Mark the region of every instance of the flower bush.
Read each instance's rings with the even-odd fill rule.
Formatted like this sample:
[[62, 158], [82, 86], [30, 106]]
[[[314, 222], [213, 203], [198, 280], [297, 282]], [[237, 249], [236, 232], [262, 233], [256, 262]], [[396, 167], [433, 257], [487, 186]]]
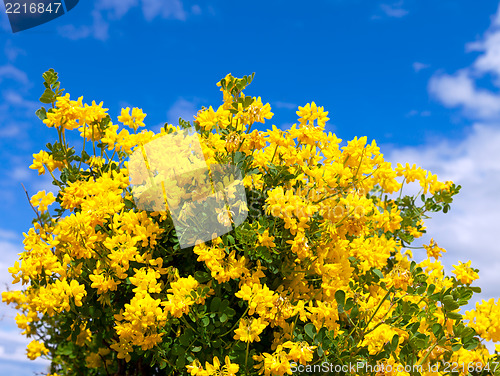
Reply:
[[[218, 83], [224, 100], [218, 108], [201, 108], [192, 124], [180, 119], [177, 127], [166, 123], [160, 133], [142, 130], [146, 115], [139, 108], [123, 109], [117, 120], [132, 131], [115, 124], [101, 104], [83, 104], [83, 99], [73, 100], [61, 90], [57, 74], [51, 69], [44, 74], [45, 91], [40, 100], [51, 107], [36, 112], [45, 125], [57, 132], [58, 140], [34, 156], [31, 168], [51, 176], [58, 193], [37, 192], [29, 201], [37, 215], [24, 240], [25, 252], [9, 271], [21, 289], [2, 293], [2, 300], [17, 307], [16, 324], [31, 341], [26, 352], [30, 360], [42, 355], [51, 360], [51, 375], [283, 375], [298, 372], [394, 375], [494, 374], [499, 356], [485, 349], [484, 340], [500, 341], [500, 307], [495, 301], [484, 302], [463, 316], [458, 312], [480, 288], [469, 285], [479, 277], [468, 261], [455, 266], [454, 276], [445, 276], [440, 259], [444, 251], [433, 239], [423, 250], [429, 257], [420, 263], [413, 260], [411, 243], [425, 232], [424, 221], [430, 213], [448, 210], [460, 187], [451, 182], [440, 182], [434, 174], [412, 165], [394, 167], [385, 160], [375, 142], [367, 143], [366, 137], [356, 138], [343, 146], [335, 134], [324, 132], [329, 113], [313, 102], [297, 109], [298, 122], [285, 132], [273, 125], [271, 130], [261, 131], [251, 128], [272, 118], [271, 106], [242, 93], [254, 75], [239, 79], [228, 75]], [[247, 214], [246, 220], [230, 232], [187, 248], [181, 247], [178, 232], [166, 201], [163, 210], [151, 211], [138, 208], [133, 185], [149, 180], [173, 190], [161, 175], [143, 176], [131, 184], [129, 157], [152, 141], [193, 126], [198, 133], [206, 165], [233, 164], [240, 170], [247, 202], [238, 204]], [[83, 145], [79, 154], [66, 138], [69, 132], [79, 132]], [[411, 196], [403, 193], [406, 184], [420, 184], [421, 195]], [[234, 210], [217, 217], [221, 222], [231, 221]]]

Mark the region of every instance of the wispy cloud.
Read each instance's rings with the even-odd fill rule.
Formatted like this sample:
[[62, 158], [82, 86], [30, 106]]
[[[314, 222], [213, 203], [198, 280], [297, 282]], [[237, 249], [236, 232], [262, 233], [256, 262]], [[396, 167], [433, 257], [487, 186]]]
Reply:
[[397, 2], [391, 3], [383, 3], [379, 5], [378, 10], [372, 17], [372, 19], [379, 19], [384, 17], [397, 18], [401, 18], [409, 14], [409, 11], [403, 8], [404, 3], [402, 0]]
[[0, 28], [1, 30], [11, 32], [12, 30], [9, 22], [8, 17], [6, 13], [4, 5], [2, 4], [0, 7], [1, 12], [0, 13]]
[[59, 27], [58, 31], [60, 35], [66, 38], [74, 40], [82, 39], [90, 37], [104, 41], [108, 39], [109, 35], [109, 27], [110, 23], [121, 19], [136, 8], [140, 8], [141, 13], [145, 20], [149, 22], [158, 18], [185, 21], [190, 14], [198, 15], [202, 13], [202, 8], [198, 5], [191, 6], [190, 11], [186, 11], [181, 0], [99, 0], [94, 3], [94, 8], [91, 14], [92, 22], [88, 24], [76, 25], [70, 24]]
[[2, 95], [7, 106], [7, 109], [13, 109], [18, 111], [22, 114], [27, 117], [33, 116], [33, 114], [40, 106], [38, 102], [32, 101], [25, 98], [18, 92], [10, 89], [2, 92]]
[[492, 24], [485, 34], [482, 39], [466, 45], [466, 51], [479, 51], [481, 53], [470, 66], [465, 67], [451, 74], [448, 74], [440, 71], [434, 74], [429, 83], [428, 88], [431, 95], [446, 106], [462, 108], [466, 116], [480, 120], [500, 120], [500, 96], [497, 91], [486, 88], [479, 87], [479, 79], [489, 75], [493, 77], [492, 84], [496, 87], [500, 89], [500, 6]]
[[200, 15], [202, 12], [201, 7], [198, 5], [196, 4], [191, 7], [191, 12], [195, 15]]
[[192, 122], [194, 118], [192, 117], [197, 114], [198, 109], [197, 104], [198, 100], [189, 101], [183, 98], [178, 98], [170, 108], [167, 113], [167, 120], [170, 124], [177, 125], [180, 117], [184, 120]]
[[429, 64], [425, 64], [420, 62], [414, 62], [412, 65], [413, 68], [416, 73], [417, 71], [417, 73], [422, 70], [430, 67], [430, 65]]
[[[0, 345], [0, 358], [2, 361], [2, 371], [4, 374], [21, 375], [29, 375], [36, 371], [46, 371], [49, 361], [40, 358], [34, 361], [29, 360], [26, 355], [26, 346], [31, 340], [20, 334], [14, 319], [17, 313], [12, 307], [4, 304], [0, 304]], [[24, 251], [20, 236], [10, 230], [0, 229], [0, 248], [2, 256], [0, 260], [0, 291], [6, 291], [12, 289], [19, 289], [20, 285], [12, 285], [12, 277], [7, 270], [19, 258], [18, 254]]]
[[86, 25], [76, 26], [72, 24], [64, 25], [58, 28], [58, 31], [60, 35], [66, 38], [73, 40], [83, 39], [88, 37], [92, 37], [98, 40], [104, 40], [108, 39], [108, 32], [109, 26], [108, 22], [104, 21], [102, 14], [97, 10], [92, 11], [92, 22], [90, 25]]
[[492, 92], [486, 89], [477, 88], [475, 80], [472, 75], [470, 69], [466, 68], [451, 75], [439, 73], [434, 75], [431, 79], [428, 86], [430, 94], [437, 99], [447, 107], [463, 107], [465, 115], [475, 118], [486, 120], [500, 117], [500, 95]]
[[409, 111], [406, 115], [408, 117], [413, 117], [418, 116], [423, 117], [427, 117], [431, 116], [431, 112], [427, 110], [419, 111], [414, 109], [414, 110]]
[[8, 39], [5, 45], [4, 51], [8, 61], [12, 63], [14, 63], [18, 56], [21, 55], [26, 55], [26, 51], [18, 47], [13, 44], [12, 40]]
[[0, 66], [0, 82], [1, 84], [3, 80], [9, 79], [17, 81], [23, 84], [25, 84], [29, 83], [29, 80], [27, 74], [23, 71], [22, 71], [11, 64], [7, 64], [7, 65]]
[[110, 16], [114, 18], [119, 19], [123, 17], [130, 9], [139, 5], [139, 0], [100, 0], [96, 2], [95, 8], [100, 11], [104, 11], [105, 10], [110, 11]]
[[298, 107], [296, 104], [287, 102], [277, 101], [272, 104], [277, 108], [288, 109], [292, 110], [293, 109], [298, 109]]
[[175, 19], [183, 21], [186, 20], [186, 13], [180, 0], [142, 0], [142, 8], [143, 14], [146, 20], [150, 21], [154, 19], [159, 16], [165, 19]]
[[[462, 190], [454, 200], [451, 211], [446, 214], [433, 215], [433, 219], [427, 222], [428, 232], [439, 244], [448, 251], [443, 258], [443, 263], [449, 272], [457, 260], [464, 261], [472, 260], [472, 266], [481, 270], [479, 284], [483, 289], [482, 298], [500, 297], [500, 275], [497, 271], [500, 267], [500, 247], [496, 238], [498, 230], [498, 214], [500, 210], [500, 201], [497, 196], [500, 191], [500, 149], [500, 128], [496, 125], [475, 124], [464, 141], [458, 142], [443, 141], [418, 147], [396, 149], [387, 154], [391, 162], [414, 163], [437, 174], [440, 181], [451, 180], [462, 186]], [[429, 238], [425, 237], [424, 241], [429, 242]], [[416, 250], [414, 255], [419, 256]]]

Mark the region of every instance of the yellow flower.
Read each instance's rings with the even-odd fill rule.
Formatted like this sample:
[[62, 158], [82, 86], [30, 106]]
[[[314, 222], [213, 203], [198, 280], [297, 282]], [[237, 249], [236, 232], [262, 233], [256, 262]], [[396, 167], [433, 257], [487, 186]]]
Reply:
[[460, 261], [459, 260], [459, 265], [453, 265], [454, 269], [452, 272], [456, 275], [457, 280], [465, 284], [469, 284], [473, 281], [479, 278], [479, 277], [475, 270], [470, 267], [471, 263], [471, 261], [469, 261], [465, 264]]
[[46, 355], [50, 351], [46, 348], [44, 344], [36, 340], [32, 340], [27, 346], [27, 355], [29, 359], [34, 360], [39, 357], [43, 354]]
[[268, 325], [268, 322], [266, 322], [260, 317], [256, 319], [251, 317], [249, 318], [240, 320], [239, 324], [239, 328], [235, 330], [235, 334], [234, 339], [239, 340], [244, 342], [248, 342], [261, 341], [259, 336]]
[[52, 156], [45, 151], [41, 151], [37, 154], [33, 154], [33, 159], [34, 157], [33, 164], [28, 168], [38, 170], [38, 174], [41, 175], [45, 173], [47, 168], [49, 172], [54, 171], [57, 167], [60, 171], [64, 167], [64, 163], [60, 161], [55, 161]]
[[197, 359], [191, 364], [186, 366], [188, 373], [194, 376], [210, 376], [214, 375], [221, 376], [235, 376], [239, 369], [239, 365], [231, 362], [228, 356], [225, 356], [225, 363], [222, 367], [218, 357], [214, 357], [212, 361], [213, 365], [206, 361], [205, 368], [204, 368]]
[[49, 205], [51, 205], [55, 200], [55, 198], [52, 192], [49, 192], [47, 195], [45, 190], [41, 191], [40, 190], [37, 194], [33, 195], [30, 201], [33, 206], [35, 207], [39, 207], [39, 209], [42, 214], [46, 211], [47, 211]]
[[121, 110], [121, 114], [118, 118], [118, 121], [122, 122], [123, 124], [128, 126], [136, 131], [140, 127], [144, 127], [145, 125], [143, 121], [146, 116], [142, 111], [142, 109], [136, 108], [132, 108], [132, 113], [130, 116], [130, 108], [128, 107]]
[[426, 249], [428, 258], [434, 257], [437, 260], [443, 255], [441, 254], [447, 251], [442, 248], [439, 247], [432, 237], [429, 245], [424, 245], [422, 246]]
[[258, 236], [259, 242], [262, 245], [266, 247], [271, 248], [276, 247], [276, 244], [273, 242], [275, 238], [274, 236], [269, 236], [269, 230], [266, 229], [262, 234]]

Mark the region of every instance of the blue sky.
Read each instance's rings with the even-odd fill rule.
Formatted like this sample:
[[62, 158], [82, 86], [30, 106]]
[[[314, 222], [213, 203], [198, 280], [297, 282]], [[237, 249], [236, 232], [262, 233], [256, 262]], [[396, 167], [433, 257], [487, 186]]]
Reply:
[[[85, 102], [103, 101], [115, 121], [122, 106], [143, 107], [149, 129], [156, 130], [165, 122], [176, 122], [179, 116], [189, 120], [202, 105], [219, 106], [221, 99], [216, 83], [228, 73], [239, 76], [256, 72], [256, 77], [246, 93], [259, 96], [271, 104], [275, 117], [260, 129], [275, 125], [285, 128], [296, 121], [296, 107], [314, 101], [331, 113], [327, 130], [346, 140], [365, 135], [378, 142], [387, 158], [394, 162], [412, 162], [432, 170], [443, 180], [452, 179], [464, 187], [451, 212], [437, 217], [428, 223], [429, 232], [447, 251], [444, 262], [448, 270], [459, 260], [470, 260], [480, 271], [483, 293], [475, 300], [500, 297], [499, 259], [496, 235], [499, 229], [500, 151], [500, 17], [498, 1], [430, 0], [369, 1], [365, 0], [321, 0], [309, 3], [277, 0], [264, 2], [157, 0], [83, 0], [69, 13], [44, 25], [15, 34], [11, 31], [4, 8], [0, 5], [0, 154], [3, 161], [0, 171], [1, 210], [4, 214], [0, 220], [0, 283], [10, 281], [6, 270], [22, 250], [22, 232], [29, 228], [32, 215], [20, 183], [32, 194], [41, 189], [52, 189], [47, 179], [28, 169], [33, 155], [54, 139], [55, 131], [45, 127], [34, 115], [42, 89], [41, 73], [52, 67], [59, 73], [63, 86], [75, 98], [83, 95]], [[44, 367], [44, 363], [23, 361], [25, 342], [13, 324], [14, 313], [2, 306], [0, 325], [0, 366], [11, 375], [28, 375]]]

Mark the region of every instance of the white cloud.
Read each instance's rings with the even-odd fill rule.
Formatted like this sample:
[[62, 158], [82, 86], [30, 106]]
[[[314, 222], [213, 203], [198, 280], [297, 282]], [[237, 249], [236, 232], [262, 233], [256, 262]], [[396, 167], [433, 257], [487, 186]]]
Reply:
[[118, 19], [122, 18], [130, 9], [138, 5], [138, 0], [99, 0], [96, 4], [96, 9], [101, 10], [107, 10], [112, 11], [111, 17]]
[[28, 167], [24, 167], [18, 166], [13, 169], [9, 173], [12, 179], [18, 181], [25, 181], [29, 179], [32, 175], [32, 169], [31, 171]]
[[20, 239], [20, 235], [13, 231], [9, 230], [0, 229], [0, 239], [7, 240], [18, 240]]
[[4, 51], [6, 56], [8, 60], [9, 61], [13, 63], [17, 58], [20, 55], [26, 55], [26, 51], [13, 45], [12, 41], [8, 40], [5, 46]]
[[[459, 142], [442, 141], [436, 144], [428, 144], [422, 147], [415, 147], [396, 149], [389, 153], [389, 161], [414, 164], [437, 174], [440, 181], [451, 180], [462, 186], [462, 190], [455, 198], [450, 212], [446, 214], [441, 213], [433, 215], [433, 219], [426, 222], [428, 233], [423, 240], [427, 243], [432, 236], [447, 252], [442, 261], [449, 273], [458, 260], [465, 262], [472, 259], [472, 266], [480, 270], [480, 280], [475, 284], [482, 287], [481, 299], [500, 298], [500, 275], [498, 271], [500, 264], [500, 247], [497, 240], [500, 206], [498, 195], [500, 188], [500, 129], [497, 124], [491, 125], [475, 124], [463, 141]], [[418, 251], [413, 254], [418, 257]], [[426, 253], [422, 250], [421, 256]]]
[[167, 19], [175, 19], [184, 21], [186, 18], [186, 14], [183, 8], [182, 2], [179, 0], [142, 0], [142, 9], [144, 16], [147, 21], [150, 21], [154, 19], [158, 16]]
[[[14, 319], [18, 311], [0, 302], [0, 356], [1, 364], [3, 371], [7, 368], [15, 370], [16, 373], [6, 373], [4, 374], [26, 375], [33, 374], [34, 371], [45, 371], [49, 363], [48, 361], [40, 358], [34, 361], [29, 360], [26, 355], [26, 346], [31, 340], [20, 334]], [[0, 259], [0, 291], [15, 290], [21, 288], [21, 284], [12, 285], [12, 277], [7, 269], [12, 266], [19, 258], [18, 254], [24, 251], [21, 235], [9, 230], [0, 229], [0, 248], [2, 256]], [[18, 364], [7, 364], [6, 361]], [[30, 369], [22, 369], [27, 366]], [[22, 367], [19, 363], [23, 363]]]
[[22, 71], [11, 64], [7, 64], [7, 65], [0, 66], [0, 83], [5, 79], [11, 79], [19, 82], [23, 84], [28, 84], [29, 80], [27, 74], [23, 71]]
[[195, 15], [200, 15], [202, 12], [201, 8], [199, 7], [201, 6], [194, 4], [191, 8], [192, 13]]
[[2, 126], [0, 129], [0, 137], [3, 138], [15, 137], [20, 134], [20, 130], [18, 126], [14, 125], [11, 125], [7, 126]]
[[[108, 39], [110, 21], [114, 21], [122, 19], [132, 9], [140, 6], [143, 16], [146, 21], [151, 21], [159, 17], [166, 19], [186, 20], [187, 14], [182, 4], [181, 0], [100, 0], [95, 2], [94, 9], [92, 12], [92, 23], [76, 26], [73, 24], [64, 25], [58, 28], [59, 35], [69, 39], [76, 40], [91, 37], [104, 41]], [[198, 5], [194, 5], [190, 8], [192, 13], [197, 15], [201, 13], [201, 9]]]
[[12, 90], [7, 90], [2, 92], [2, 95], [8, 107], [15, 107], [22, 110], [26, 111], [26, 116], [32, 116], [33, 114], [40, 106], [38, 102], [33, 101], [26, 99], [21, 95], [17, 92]]
[[405, 115], [408, 117], [414, 117], [416, 116], [427, 117], [431, 116], [431, 112], [427, 110], [421, 111], [419, 111], [414, 109], [410, 111]]
[[2, 31], [12, 32], [12, 29], [9, 22], [8, 17], [6, 13], [5, 8], [4, 6], [0, 6], [1, 10], [2, 10], [0, 13], [0, 29], [4, 30]]
[[500, 95], [484, 89], [477, 88], [475, 82], [468, 69], [463, 69], [452, 75], [442, 74], [437, 74], [433, 76], [429, 82], [428, 89], [430, 94], [435, 97], [448, 107], [462, 107], [466, 115], [473, 118], [484, 119], [493, 119], [499, 117], [500, 113]]
[[409, 13], [409, 11], [405, 9], [403, 9], [403, 1], [400, 1], [395, 3], [389, 4], [383, 3], [385, 4], [380, 4], [380, 9], [385, 16], [390, 17], [397, 18], [401, 18], [405, 16]]
[[193, 116], [197, 114], [198, 109], [197, 106], [196, 101], [189, 101], [183, 98], [176, 99], [176, 101], [167, 112], [167, 120], [169, 124], [177, 125], [180, 117], [184, 120], [188, 121], [192, 123], [194, 118]]
[[109, 25], [103, 18], [102, 14], [99, 11], [95, 10], [91, 12], [93, 21], [92, 25], [86, 25], [76, 26], [72, 24], [62, 26], [58, 28], [58, 33], [62, 36], [72, 40], [77, 40], [86, 38], [91, 36], [98, 40], [105, 41], [108, 37], [108, 33]]
[[272, 104], [277, 108], [290, 109], [298, 109], [298, 107], [296, 104], [287, 102], [277, 101]]
[[490, 27], [479, 41], [466, 44], [466, 52], [479, 51], [479, 55], [471, 65], [458, 70], [452, 74], [437, 72], [430, 80], [428, 89], [431, 95], [448, 107], [453, 108], [457, 107], [463, 109], [465, 115], [477, 120], [500, 120], [500, 96], [496, 90], [480, 87], [479, 80], [489, 74], [493, 77], [492, 84], [500, 89], [500, 8], [499, 8]]
[[498, 77], [500, 74], [500, 31], [495, 27], [485, 34], [484, 40], [470, 43], [466, 45], [466, 51], [478, 51], [483, 52], [476, 60], [473, 66], [476, 71], [481, 74], [484, 73], [492, 73]]
[[431, 66], [429, 64], [425, 64], [420, 62], [414, 62], [412, 65], [414, 71], [418, 73], [420, 71], [429, 67]]

